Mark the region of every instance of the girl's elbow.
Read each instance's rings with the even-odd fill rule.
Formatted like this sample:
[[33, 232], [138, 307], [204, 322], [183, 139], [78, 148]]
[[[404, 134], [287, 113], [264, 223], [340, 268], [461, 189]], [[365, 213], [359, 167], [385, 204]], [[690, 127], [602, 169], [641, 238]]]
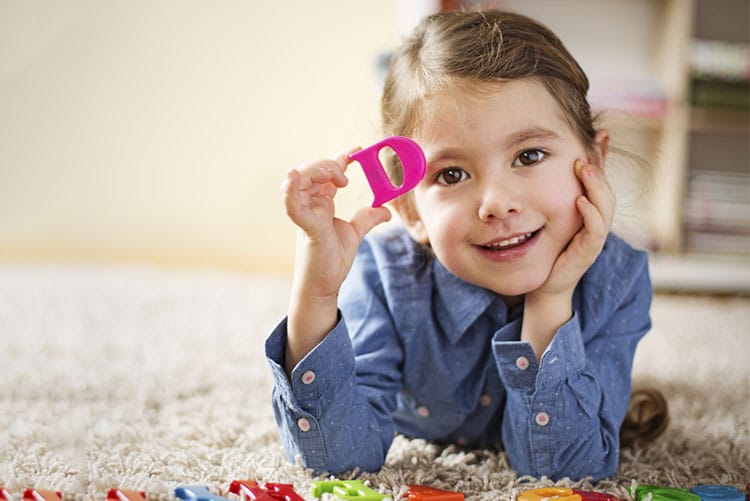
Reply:
[[612, 476], [616, 473], [619, 462], [619, 455], [616, 453], [604, 454], [604, 455], [592, 453], [583, 458], [569, 464], [553, 474], [548, 476], [556, 481], [567, 477], [574, 481], [589, 479], [594, 483]]
[[607, 451], [596, 450], [579, 451], [575, 456], [565, 458], [557, 457], [557, 460], [550, 461], [545, 464], [540, 464], [529, 458], [525, 461], [521, 460], [511, 461], [511, 465], [519, 475], [528, 475], [538, 478], [547, 477], [555, 481], [567, 478], [574, 481], [589, 479], [594, 482], [613, 476], [616, 472], [619, 464], [619, 455], [616, 448], [612, 448]]
[[315, 475], [320, 475], [325, 473], [336, 476], [358, 470], [362, 472], [377, 472], [383, 467], [387, 451], [365, 445], [360, 446], [356, 444], [345, 446], [341, 444], [331, 444], [322, 455], [314, 454], [300, 454], [301, 463], [306, 468], [312, 469]]

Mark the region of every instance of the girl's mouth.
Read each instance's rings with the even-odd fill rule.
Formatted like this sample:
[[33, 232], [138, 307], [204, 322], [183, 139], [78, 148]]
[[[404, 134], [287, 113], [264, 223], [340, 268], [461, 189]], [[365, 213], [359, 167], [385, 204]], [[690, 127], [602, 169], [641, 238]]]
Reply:
[[482, 246], [484, 249], [492, 251], [502, 251], [511, 249], [521, 245], [527, 241], [532, 238], [537, 234], [539, 230], [535, 230], [537, 231], [527, 233], [520, 235], [515, 236], [505, 240], [495, 242]]

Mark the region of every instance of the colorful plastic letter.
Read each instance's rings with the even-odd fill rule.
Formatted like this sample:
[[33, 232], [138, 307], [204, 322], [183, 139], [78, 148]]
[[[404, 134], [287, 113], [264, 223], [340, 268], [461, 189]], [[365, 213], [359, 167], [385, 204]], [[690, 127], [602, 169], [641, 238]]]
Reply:
[[228, 499], [211, 493], [206, 486], [180, 486], [174, 489], [174, 493], [176, 497], [187, 501], [229, 501]]
[[270, 494], [258, 484], [258, 482], [251, 480], [233, 480], [229, 487], [229, 492], [239, 495], [243, 501], [249, 500], [266, 501], [277, 501], [277, 499]]
[[116, 489], [113, 488], [108, 491], [107, 498], [108, 500], [123, 501], [146, 501], [146, 493], [143, 491]]
[[284, 501], [305, 501], [294, 489], [292, 484], [276, 483], [267, 482], [265, 485], [266, 489], [270, 492], [272, 496], [278, 496], [277, 499]]
[[523, 492], [517, 496], [517, 501], [540, 501], [550, 499], [557, 501], [582, 501], [582, 497], [569, 488], [557, 487], [549, 487], [547, 488], [540, 488], [528, 490]]
[[622, 501], [621, 499], [615, 496], [610, 494], [592, 491], [585, 491], [576, 489], [572, 489], [574, 493], [580, 495], [583, 501]]
[[745, 495], [740, 490], [733, 486], [708, 484], [709, 485], [696, 485], [689, 491], [697, 495], [704, 501], [745, 501]]
[[62, 497], [62, 493], [59, 491], [47, 490], [43, 490], [30, 488], [25, 490], [23, 495], [23, 499], [27, 501], [61, 501]]
[[700, 501], [700, 497], [691, 493], [686, 489], [682, 488], [670, 488], [644, 484], [636, 486], [634, 493], [631, 487], [631, 494], [638, 501], [642, 501], [646, 495], [651, 494], [652, 496], [652, 501]]
[[366, 486], [362, 481], [356, 480], [337, 481], [319, 481], [313, 482], [312, 493], [315, 497], [320, 497], [324, 493], [331, 493], [336, 497], [345, 501], [392, 501], [391, 497], [373, 490]]
[[[350, 155], [351, 159], [357, 161], [362, 167], [368, 182], [374, 194], [373, 207], [378, 207], [414, 188], [424, 176], [426, 171], [426, 159], [420, 147], [411, 139], [401, 136], [392, 136]], [[394, 186], [387, 174], [378, 156], [380, 151], [383, 147], [390, 147], [397, 155], [403, 168], [403, 180], [400, 186]]]
[[409, 489], [406, 493], [406, 500], [411, 501], [464, 501], [464, 494], [457, 492], [444, 490], [428, 486], [415, 484], [408, 484]]
[[229, 487], [229, 492], [239, 495], [243, 501], [247, 500], [268, 501], [306, 501], [299, 494], [295, 492], [292, 484], [276, 483], [266, 483], [264, 487], [260, 487], [258, 482], [251, 480], [234, 480]]

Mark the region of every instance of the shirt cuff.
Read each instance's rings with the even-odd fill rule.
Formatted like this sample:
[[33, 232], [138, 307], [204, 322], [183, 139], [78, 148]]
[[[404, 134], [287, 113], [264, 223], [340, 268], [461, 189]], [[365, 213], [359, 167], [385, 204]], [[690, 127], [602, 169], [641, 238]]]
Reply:
[[493, 343], [493, 349], [501, 380], [507, 388], [532, 391], [536, 388], [554, 385], [583, 370], [585, 363], [585, 350], [577, 313], [575, 311], [570, 320], [559, 328], [541, 358], [541, 363], [537, 364], [536, 357], [529, 342], [523, 341], [500, 341], [499, 339], [519, 339], [523, 319], [514, 320], [495, 333]]
[[522, 319], [515, 319], [496, 332], [493, 338], [492, 346], [501, 381], [507, 389], [534, 391], [538, 366], [531, 344], [526, 341], [504, 341], [508, 339], [520, 339]]
[[570, 320], [560, 327], [545, 351], [541, 358], [541, 365], [537, 379], [537, 386], [541, 387], [548, 386], [553, 386], [583, 371], [586, 364], [586, 355], [579, 320], [578, 313], [574, 312]]
[[317, 417], [320, 407], [334, 399], [336, 390], [352, 378], [354, 373], [354, 354], [346, 326], [340, 313], [339, 320], [336, 325], [319, 344], [314, 347], [297, 365], [292, 371], [291, 378], [287, 377], [284, 367], [284, 362], [287, 337], [287, 322], [286, 318], [277, 326], [266, 341], [266, 356], [271, 369], [276, 389], [288, 408], [309, 412]]

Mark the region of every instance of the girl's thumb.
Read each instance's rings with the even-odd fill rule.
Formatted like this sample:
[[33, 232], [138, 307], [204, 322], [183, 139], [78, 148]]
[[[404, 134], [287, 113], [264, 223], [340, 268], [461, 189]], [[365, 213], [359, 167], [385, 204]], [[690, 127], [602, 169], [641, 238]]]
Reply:
[[361, 241], [366, 234], [379, 224], [389, 221], [391, 218], [391, 214], [389, 209], [383, 206], [379, 207], [373, 208], [368, 207], [363, 208], [356, 212], [350, 222]]

